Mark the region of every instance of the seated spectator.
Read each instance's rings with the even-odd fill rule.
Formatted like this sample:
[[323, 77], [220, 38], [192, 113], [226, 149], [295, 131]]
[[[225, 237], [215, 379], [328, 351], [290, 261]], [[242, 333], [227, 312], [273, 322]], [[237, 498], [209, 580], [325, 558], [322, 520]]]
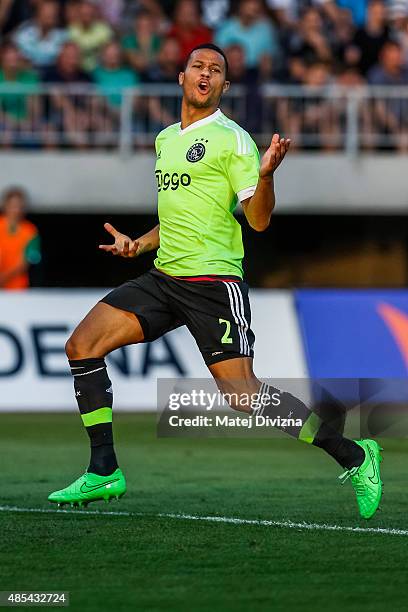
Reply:
[[408, 85], [408, 67], [404, 64], [404, 60], [401, 47], [397, 42], [392, 41], [388, 41], [383, 47], [380, 53], [379, 59], [379, 63], [372, 68], [368, 74], [368, 80], [370, 84], [377, 85], [389, 85], [391, 86]]
[[[152, 83], [160, 83], [177, 85], [179, 73], [182, 68], [180, 61], [180, 43], [174, 38], [167, 38], [162, 41], [155, 63], [151, 66], [146, 75], [147, 82]], [[178, 93], [173, 96], [167, 96], [160, 98], [157, 96], [149, 96], [145, 103], [148, 125], [151, 130], [158, 131], [171, 124], [179, 121], [179, 97]]]
[[20, 142], [32, 132], [38, 122], [39, 115], [38, 100], [31, 96], [38, 90], [39, 79], [36, 73], [26, 67], [18, 50], [14, 45], [9, 44], [2, 50], [0, 77], [0, 124], [1, 142], [2, 146], [8, 146], [15, 142]]
[[359, 60], [359, 53], [357, 48], [353, 44], [356, 31], [350, 11], [339, 11], [335, 24], [334, 31], [329, 29], [328, 36], [328, 40], [331, 48], [333, 60], [333, 66], [339, 69], [344, 66], [355, 67]]
[[228, 117], [236, 121], [251, 133], [259, 133], [262, 119], [262, 99], [259, 93], [259, 87], [261, 74], [259, 68], [248, 68], [245, 63], [245, 53], [243, 49], [240, 45], [232, 45], [224, 49], [228, 60], [228, 78], [231, 82], [232, 92], [235, 85], [240, 85], [245, 88], [245, 92], [243, 96], [235, 97], [226, 95], [223, 100], [222, 109]]
[[156, 29], [156, 22], [148, 11], [141, 11], [134, 21], [133, 27], [133, 31], [122, 38], [122, 46], [125, 52], [125, 57], [132, 68], [143, 75], [154, 62], [160, 47], [161, 39]]
[[189, 54], [194, 47], [204, 43], [212, 42], [212, 33], [210, 29], [202, 23], [198, 5], [196, 0], [179, 0], [174, 11], [174, 22], [168, 33], [169, 37], [177, 39], [180, 45], [181, 51], [180, 59], [183, 64]]
[[54, 64], [61, 48], [67, 37], [67, 33], [58, 27], [59, 11], [59, 6], [54, 0], [45, 0], [38, 5], [34, 20], [22, 24], [15, 34], [14, 39], [15, 43], [20, 50], [23, 56], [35, 66], [42, 69]]
[[232, 44], [239, 44], [245, 51], [246, 63], [247, 67], [252, 68], [257, 66], [263, 56], [274, 56], [278, 55], [278, 50], [277, 34], [270, 21], [265, 17], [261, 0], [240, 0], [237, 16], [227, 19], [220, 27], [217, 31], [215, 39], [216, 44], [222, 48], [230, 46]]
[[82, 0], [79, 5], [78, 14], [79, 21], [70, 24], [68, 32], [70, 39], [78, 45], [82, 54], [82, 66], [85, 71], [91, 72], [96, 68], [99, 51], [112, 39], [113, 32], [108, 23], [99, 19], [95, 3], [89, 0]]
[[[75, 90], [74, 86], [91, 84], [91, 77], [81, 69], [81, 54], [78, 46], [72, 42], [66, 42], [58, 58], [56, 66], [49, 69], [44, 76], [44, 82], [57, 86], [53, 88], [45, 112], [48, 125], [46, 140], [47, 146], [54, 146], [63, 139], [63, 143], [81, 148], [87, 146], [92, 125], [90, 96], [88, 91]], [[63, 88], [58, 86], [63, 84]]]
[[152, 17], [155, 23], [155, 27], [160, 34], [165, 33], [169, 26], [169, 21], [171, 14], [174, 9], [175, 0], [169, 0], [165, 1], [161, 0], [135, 0], [131, 1], [126, 1], [122, 15], [121, 27], [120, 28], [124, 33], [128, 33], [129, 29], [129, 24], [133, 24], [133, 23], [140, 11], [147, 11]]
[[380, 52], [385, 43], [390, 39], [390, 34], [389, 27], [387, 23], [387, 8], [382, 0], [372, 0], [368, 6], [367, 15], [367, 20], [364, 26], [358, 29], [351, 45], [356, 48], [358, 52], [358, 66], [362, 74], [366, 74], [378, 61]]
[[[302, 146], [302, 148], [322, 148], [331, 151], [335, 146], [339, 137], [339, 127], [335, 107], [332, 103], [327, 89], [331, 81], [330, 66], [322, 62], [317, 62], [308, 66], [304, 74], [303, 84], [308, 90], [309, 95], [305, 98], [301, 98], [293, 100], [281, 100], [278, 107], [279, 126], [286, 133], [292, 135], [296, 146]], [[300, 142], [300, 135], [304, 137]]]
[[[390, 135], [393, 143], [397, 145], [401, 152], [408, 152], [408, 103], [406, 98], [402, 99], [397, 97], [382, 100], [377, 98], [374, 103], [374, 115], [378, 125], [381, 130], [385, 130], [385, 134]], [[378, 64], [373, 67], [368, 74], [368, 82], [373, 85], [388, 86], [399, 86], [408, 85], [408, 67], [404, 64], [404, 60], [401, 46], [396, 42], [392, 41], [388, 41], [381, 50]]]
[[203, 18], [203, 22], [211, 29], [215, 28], [227, 18], [230, 8], [231, 0], [201, 0], [201, 7]]
[[0, 289], [15, 290], [28, 288], [30, 283], [29, 278], [29, 266], [38, 264], [41, 260], [40, 238], [36, 226], [25, 219], [27, 203], [26, 194], [19, 188], [10, 188], [2, 197], [2, 213], [0, 217]]
[[289, 53], [298, 56], [302, 56], [305, 62], [310, 63], [314, 63], [331, 61], [332, 57], [332, 53], [327, 36], [325, 34], [323, 21], [319, 11], [315, 8], [310, 8], [305, 10], [299, 22], [297, 30], [291, 36], [289, 40]]
[[177, 84], [179, 72], [183, 68], [180, 61], [181, 49], [178, 40], [174, 38], [165, 38], [162, 42], [154, 64], [149, 69], [146, 75], [147, 82], [154, 83], [170, 83]]
[[99, 90], [106, 98], [110, 106], [115, 109], [119, 109], [122, 101], [122, 89], [136, 86], [140, 81], [139, 75], [124, 65], [123, 61], [122, 50], [117, 42], [109, 42], [102, 51], [101, 63], [93, 73], [93, 79]]
[[402, 48], [404, 56], [404, 62], [408, 65], [408, 0], [391, 0], [391, 5], [389, 9], [390, 24], [392, 32], [393, 38], [398, 41]]
[[80, 4], [81, 4], [80, 0], [68, 0], [64, 6], [63, 16], [64, 18], [64, 23], [66, 23], [68, 28], [74, 24], [79, 22], [80, 18], [79, 16], [80, 10]]
[[44, 74], [43, 80], [45, 83], [60, 84], [70, 84], [89, 83], [92, 81], [90, 75], [81, 69], [81, 53], [79, 47], [73, 42], [68, 41], [63, 45], [55, 66], [49, 68]]

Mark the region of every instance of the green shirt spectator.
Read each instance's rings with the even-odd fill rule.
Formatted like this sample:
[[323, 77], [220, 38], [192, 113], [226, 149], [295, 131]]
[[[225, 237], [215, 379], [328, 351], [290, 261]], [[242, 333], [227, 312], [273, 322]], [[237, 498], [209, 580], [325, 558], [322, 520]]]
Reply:
[[36, 92], [39, 81], [37, 74], [30, 70], [23, 68], [21, 57], [17, 49], [13, 45], [9, 45], [3, 50], [2, 62], [0, 72], [0, 111], [10, 118], [16, 120], [24, 120], [28, 118], [29, 114], [29, 103], [30, 95]]
[[133, 87], [138, 84], [140, 80], [138, 75], [130, 69], [123, 66], [121, 49], [116, 42], [111, 42], [104, 50], [102, 58], [102, 64], [93, 72], [93, 78], [100, 91], [107, 99], [110, 105], [115, 108], [120, 107], [122, 100], [122, 91], [124, 88]]
[[156, 24], [150, 13], [144, 11], [137, 16], [134, 22], [132, 32], [124, 36], [122, 40], [122, 47], [125, 53], [128, 62], [132, 68], [138, 72], [145, 73], [155, 61], [161, 44], [161, 38], [158, 33]]

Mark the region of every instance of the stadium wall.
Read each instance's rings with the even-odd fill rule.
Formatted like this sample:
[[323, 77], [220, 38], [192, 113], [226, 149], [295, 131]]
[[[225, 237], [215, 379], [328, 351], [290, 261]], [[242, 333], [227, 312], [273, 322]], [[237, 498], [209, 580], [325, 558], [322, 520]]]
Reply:
[[[0, 155], [0, 190], [15, 184], [24, 186], [32, 198], [33, 210], [40, 212], [63, 212], [67, 210], [82, 212], [154, 212], [156, 208], [156, 189], [154, 175], [155, 157], [150, 153], [138, 153], [124, 159], [116, 153], [40, 153], [34, 151], [30, 153], [9, 153]], [[356, 157], [339, 154], [291, 154], [289, 161], [280, 168], [277, 182], [278, 212], [291, 212], [337, 214], [391, 213], [407, 214], [408, 183], [405, 179], [406, 169], [406, 156], [364, 155]], [[310, 180], [311, 176], [319, 178]]]
[[[274, 290], [252, 290], [251, 295], [256, 346], [255, 371], [262, 378], [366, 378], [408, 379], [408, 290], [378, 291], [306, 290], [293, 292]], [[64, 344], [74, 326], [106, 291], [100, 290], [32, 290], [23, 294], [16, 292], [0, 292], [0, 411], [19, 410], [74, 410], [72, 383], [64, 353]], [[116, 408], [124, 410], [152, 410], [156, 408], [157, 378], [174, 378], [181, 376], [193, 378], [208, 377], [208, 373], [193, 340], [186, 329], [182, 327], [153, 343], [120, 349], [109, 357], [111, 377], [114, 382]]]

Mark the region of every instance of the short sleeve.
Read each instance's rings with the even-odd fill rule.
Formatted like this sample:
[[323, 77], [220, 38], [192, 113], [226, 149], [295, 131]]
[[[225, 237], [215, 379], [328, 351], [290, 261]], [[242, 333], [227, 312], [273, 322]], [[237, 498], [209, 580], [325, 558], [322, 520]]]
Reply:
[[242, 202], [253, 195], [256, 189], [259, 176], [260, 158], [257, 146], [246, 132], [241, 131], [238, 135], [236, 146], [225, 159], [225, 169], [231, 185], [234, 192], [237, 196], [239, 201]]

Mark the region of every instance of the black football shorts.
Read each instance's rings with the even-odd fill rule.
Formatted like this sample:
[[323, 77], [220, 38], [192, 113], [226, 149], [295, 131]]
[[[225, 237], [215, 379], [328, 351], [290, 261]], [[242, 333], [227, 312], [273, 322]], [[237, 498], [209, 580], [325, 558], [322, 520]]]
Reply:
[[240, 357], [253, 357], [253, 349], [255, 337], [250, 327], [251, 315], [247, 284], [238, 277], [209, 276], [191, 277], [172, 277], [154, 268], [136, 279], [125, 283], [105, 296], [101, 301], [119, 309], [135, 313], [144, 331], [144, 342], [149, 342], [180, 326], [186, 325], [196, 342], [206, 364], [210, 365], [228, 359]]

